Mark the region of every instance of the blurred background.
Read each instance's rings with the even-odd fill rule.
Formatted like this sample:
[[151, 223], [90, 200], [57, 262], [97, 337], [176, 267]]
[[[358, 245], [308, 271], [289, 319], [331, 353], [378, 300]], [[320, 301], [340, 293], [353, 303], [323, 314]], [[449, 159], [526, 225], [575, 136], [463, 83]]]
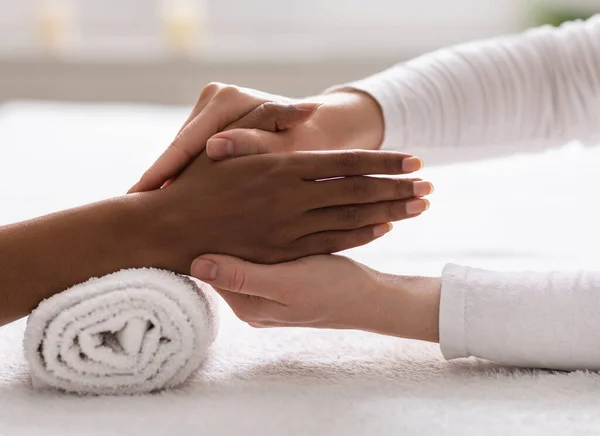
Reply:
[[366, 76], [398, 62], [442, 46], [512, 32], [543, 23], [558, 24], [567, 19], [588, 17], [600, 11], [600, 0], [259, 0], [0, 0], [0, 101], [14, 99], [42, 99], [76, 101], [116, 101], [188, 104], [193, 102], [203, 85], [211, 81], [227, 82], [291, 96], [302, 96], [321, 91], [329, 85]]

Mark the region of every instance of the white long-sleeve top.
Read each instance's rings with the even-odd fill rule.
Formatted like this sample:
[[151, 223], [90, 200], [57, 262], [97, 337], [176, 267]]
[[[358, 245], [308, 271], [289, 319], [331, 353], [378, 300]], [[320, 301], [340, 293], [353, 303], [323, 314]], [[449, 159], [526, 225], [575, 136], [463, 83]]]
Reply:
[[[557, 28], [546, 26], [515, 35], [462, 45], [428, 54], [365, 79], [340, 87], [351, 87], [368, 93], [378, 101], [384, 114], [385, 132], [382, 148], [409, 150], [419, 147], [436, 146], [454, 147], [511, 144], [536, 141], [549, 144], [574, 139], [589, 140], [600, 132], [600, 15], [587, 21], [569, 23]], [[448, 264], [443, 272], [440, 311], [440, 345], [444, 356], [449, 359], [474, 356], [510, 365], [564, 369], [600, 369], [600, 272], [500, 273]]]

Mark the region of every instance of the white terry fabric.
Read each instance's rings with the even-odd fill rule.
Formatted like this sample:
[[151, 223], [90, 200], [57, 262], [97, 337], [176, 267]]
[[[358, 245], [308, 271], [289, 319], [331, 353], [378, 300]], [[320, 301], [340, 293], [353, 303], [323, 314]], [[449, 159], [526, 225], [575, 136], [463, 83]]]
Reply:
[[217, 324], [214, 300], [195, 280], [169, 272], [155, 269], [131, 269], [92, 279], [44, 300], [28, 318], [24, 341], [24, 352], [30, 367], [32, 381], [35, 388], [51, 387], [82, 394], [138, 394], [181, 385], [205, 359], [217, 332]]
[[[434, 52], [357, 82], [339, 86], [331, 89], [355, 88], [372, 95], [382, 107], [385, 123], [383, 148], [417, 150], [413, 147], [468, 147], [539, 142], [549, 145], [572, 139], [590, 140], [600, 132], [600, 14], [587, 21], [569, 22], [558, 28], [546, 26], [517, 35], [476, 42]], [[447, 359], [475, 356], [511, 365], [564, 369], [600, 369], [600, 274], [580, 272], [560, 273], [495, 273], [450, 265], [444, 270], [440, 314], [440, 346]]]
[[406, 149], [414, 151], [414, 147], [446, 147], [494, 145], [536, 141], [562, 143], [570, 139], [587, 139], [600, 131], [600, 15], [585, 22], [570, 22], [558, 28], [546, 26], [528, 31], [520, 35], [502, 37], [462, 45], [425, 55], [365, 79], [333, 88], [338, 89], [349, 87], [361, 90], [373, 96], [381, 105], [385, 121], [384, 149]]

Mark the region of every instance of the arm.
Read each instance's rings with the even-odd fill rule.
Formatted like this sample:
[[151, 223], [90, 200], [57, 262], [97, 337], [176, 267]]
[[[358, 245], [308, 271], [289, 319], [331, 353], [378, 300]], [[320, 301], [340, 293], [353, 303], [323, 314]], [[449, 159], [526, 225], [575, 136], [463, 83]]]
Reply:
[[447, 359], [474, 356], [510, 365], [568, 370], [581, 369], [600, 370], [600, 318], [597, 313], [600, 296], [600, 274], [596, 272], [495, 272], [463, 267], [448, 264], [443, 273], [440, 313], [440, 336], [442, 352]]
[[239, 318], [256, 327], [282, 327], [286, 326], [324, 328], [353, 329], [406, 338], [437, 342], [439, 338], [438, 327], [440, 296], [440, 280], [433, 278], [397, 276], [380, 273], [345, 257], [328, 255], [308, 257], [292, 262], [268, 266], [255, 264], [227, 256], [210, 254], [199, 257], [192, 265], [191, 273], [195, 277], [213, 286], [227, 302]]
[[[299, 101], [234, 86], [211, 84], [204, 89], [188, 121], [171, 146], [144, 175], [131, 191], [137, 192], [157, 188], [179, 173], [190, 161], [207, 147], [207, 153], [215, 160], [244, 155], [277, 151], [343, 149], [409, 149], [425, 146], [458, 147], [540, 141], [547, 144], [572, 139], [587, 139], [600, 132], [600, 124], [597, 120], [600, 109], [600, 15], [585, 22], [567, 23], [559, 28], [543, 27], [514, 36], [502, 37], [441, 50], [418, 58], [357, 82], [333, 87], [326, 93]], [[323, 103], [306, 123], [280, 126], [262, 122], [274, 102], [304, 104], [309, 109], [314, 109], [313, 103]], [[276, 143], [266, 141], [242, 129], [284, 130]]]
[[359, 81], [330, 88], [326, 94], [310, 97], [306, 100], [324, 103], [309, 121], [290, 130], [282, 140], [273, 142], [258, 139], [241, 130], [218, 133], [212, 138], [225, 138], [233, 143], [228, 152], [221, 142], [208, 141], [207, 152], [214, 159], [280, 150], [325, 149], [329, 148], [402, 149], [412, 150], [417, 147], [458, 147], [529, 143], [559, 144], [572, 139], [589, 139], [600, 133], [600, 15], [585, 22], [567, 23], [559, 28], [545, 27], [534, 29], [519, 35], [501, 37], [440, 50], [420, 57]]
[[256, 327], [293, 326], [358, 329], [381, 334], [440, 343], [442, 352], [447, 359], [474, 356], [510, 365], [556, 369], [600, 369], [600, 318], [597, 313], [600, 296], [600, 273], [499, 273], [449, 265], [445, 268], [442, 278], [411, 277], [383, 274], [345, 258], [337, 256], [317, 256], [274, 266], [256, 265], [226, 256], [204, 255], [192, 264], [192, 275], [214, 286], [240, 318]]
[[557, 29], [547, 26], [531, 30], [519, 35], [504, 37], [462, 45], [428, 54], [357, 82], [333, 88], [331, 90], [357, 89], [370, 95], [381, 104], [385, 121], [385, 137], [381, 148], [402, 149], [420, 146], [436, 146], [449, 147], [515, 143], [527, 141], [559, 142], [571, 139], [589, 139], [592, 135], [600, 133], [598, 118], [600, 111], [600, 15], [585, 22], [570, 22]]
[[105, 201], [6, 226], [0, 227], [0, 312], [0, 326], [28, 314], [44, 299], [74, 284], [121, 269], [148, 266], [170, 266], [167, 259], [162, 259], [163, 251], [157, 238], [157, 224], [147, 217], [144, 204], [139, 197], [129, 196]]

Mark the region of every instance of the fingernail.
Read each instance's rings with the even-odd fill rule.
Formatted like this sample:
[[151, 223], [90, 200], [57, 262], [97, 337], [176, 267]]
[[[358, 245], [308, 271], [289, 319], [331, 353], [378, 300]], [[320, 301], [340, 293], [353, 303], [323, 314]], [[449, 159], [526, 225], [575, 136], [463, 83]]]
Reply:
[[430, 194], [433, 193], [434, 189], [433, 185], [429, 182], [423, 181], [415, 181], [417, 182], [413, 182], [413, 187], [414, 195], [417, 197], [422, 197]]
[[324, 103], [312, 102], [298, 102], [300, 103], [295, 103], [294, 105], [297, 109], [302, 111], [313, 112], [317, 110], [320, 107], [324, 105]]
[[216, 263], [205, 259], [196, 259], [192, 264], [191, 268], [191, 272], [192, 276], [200, 280], [212, 280], [216, 279], [218, 271], [218, 267]]
[[404, 172], [414, 172], [419, 170], [423, 167], [423, 163], [420, 158], [413, 157], [409, 157], [411, 158], [405, 158], [402, 162], [402, 168]]
[[406, 203], [406, 210], [409, 215], [414, 215], [419, 214], [425, 211], [429, 208], [429, 201], [424, 199], [415, 199], [417, 200], [412, 200]]
[[378, 238], [384, 235], [390, 231], [391, 231], [393, 227], [391, 223], [383, 223], [385, 224], [380, 224], [375, 226], [374, 225], [373, 232], [374, 237]]
[[207, 148], [207, 152], [211, 158], [222, 158], [229, 157], [233, 155], [233, 141], [229, 139], [225, 138], [210, 138], [206, 144]]

